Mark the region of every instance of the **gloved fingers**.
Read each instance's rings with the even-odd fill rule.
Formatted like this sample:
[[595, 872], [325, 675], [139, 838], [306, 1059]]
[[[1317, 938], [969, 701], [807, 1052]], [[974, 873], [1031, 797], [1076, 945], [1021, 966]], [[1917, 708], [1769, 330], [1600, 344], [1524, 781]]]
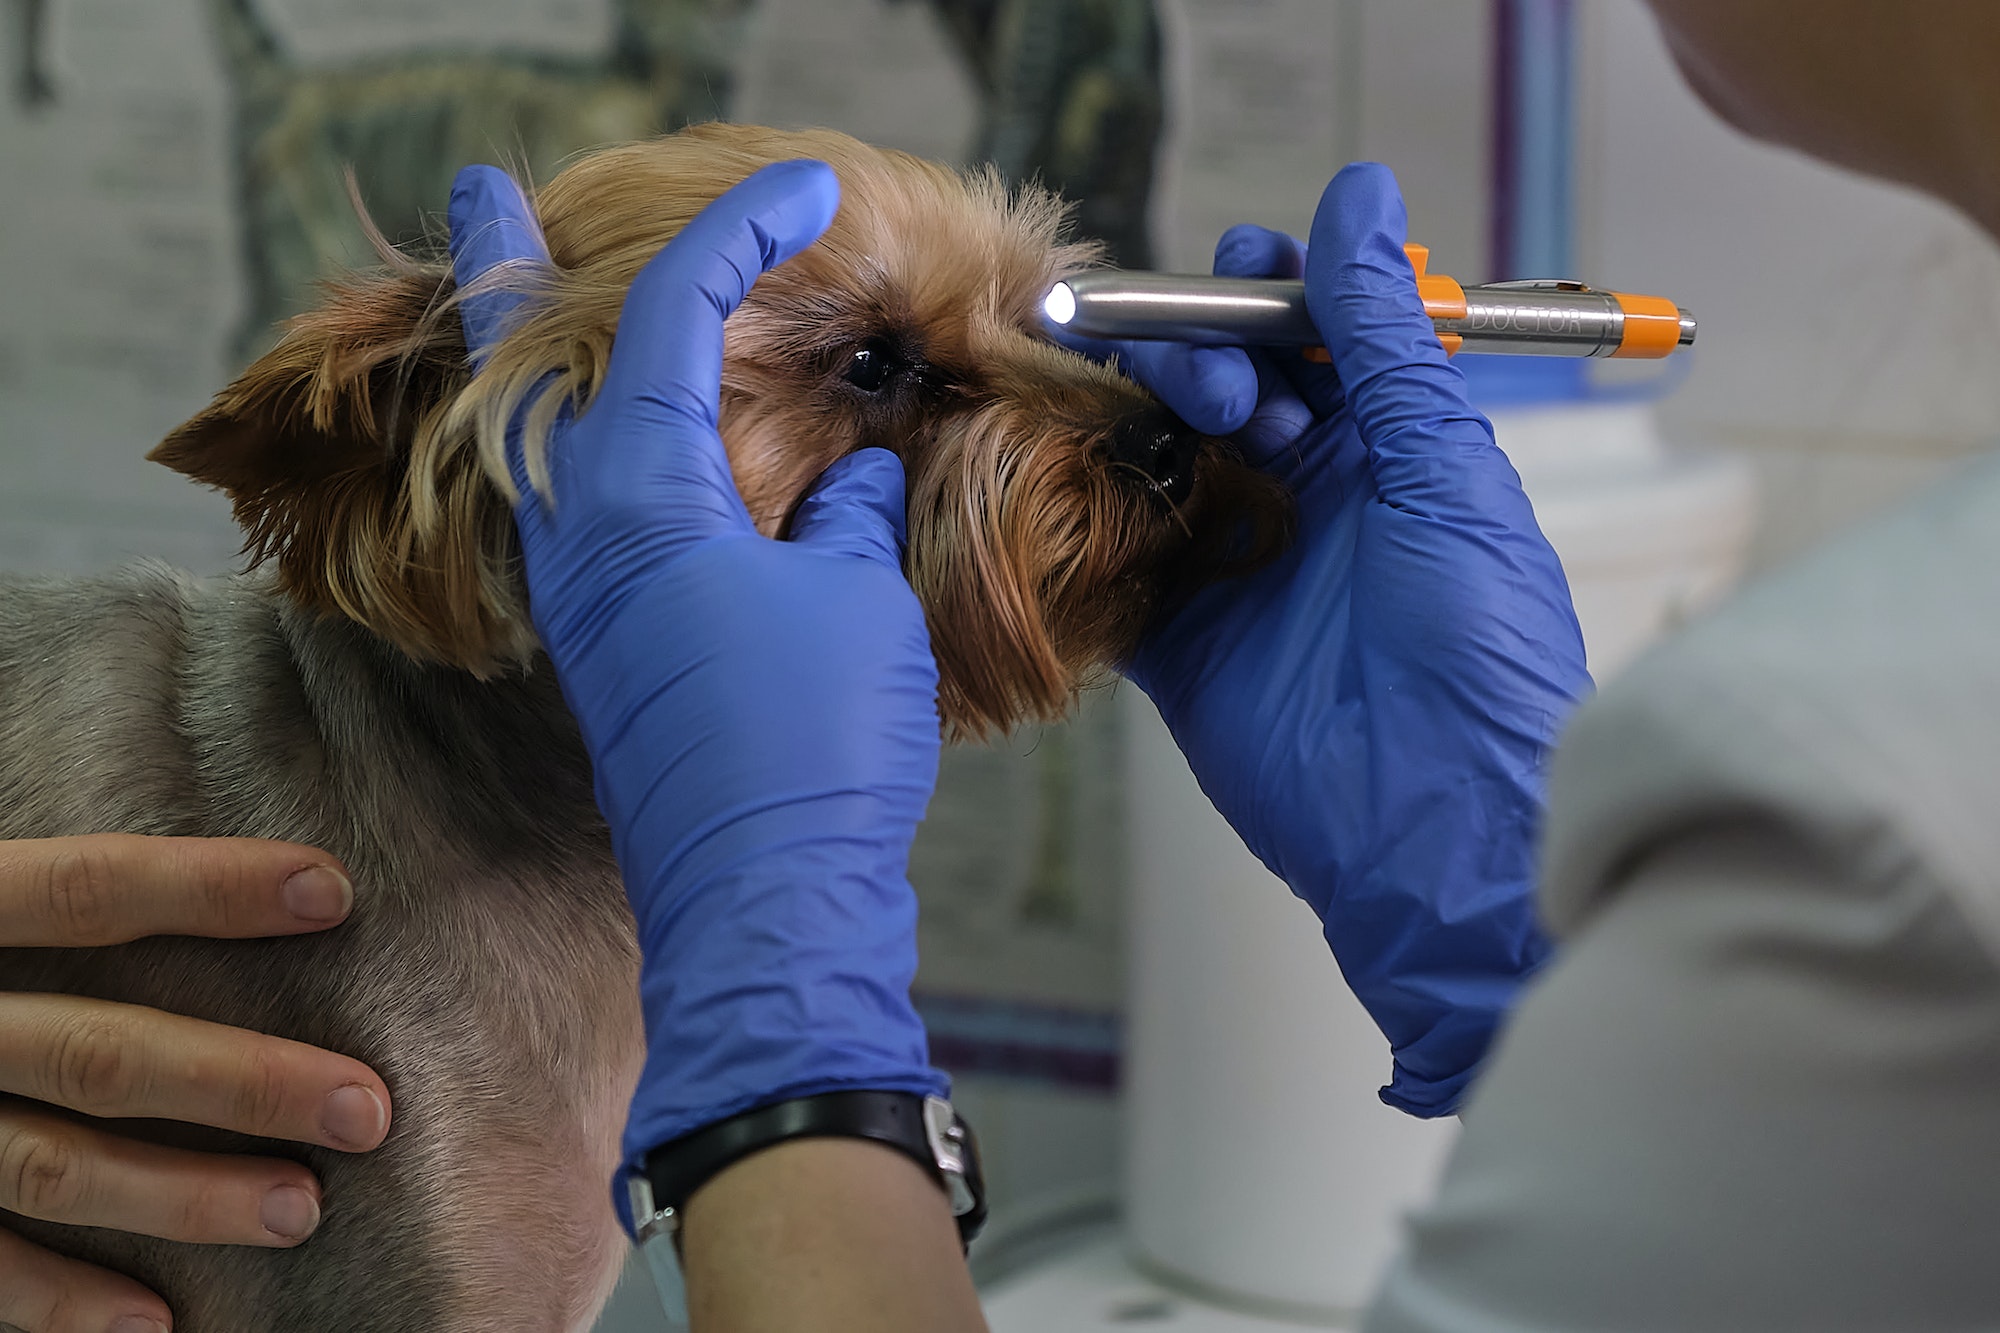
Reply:
[[1221, 276], [1298, 279], [1304, 274], [1306, 247], [1288, 234], [1253, 224], [1239, 224], [1226, 230], [1216, 244], [1213, 259], [1213, 272]]
[[[1223, 234], [1216, 246], [1213, 271], [1220, 276], [1299, 279], [1305, 272], [1307, 248], [1288, 234], [1252, 224], [1239, 224]], [[1343, 403], [1338, 376], [1329, 362], [1307, 359], [1303, 353], [1287, 349], [1273, 349], [1266, 353], [1272, 367], [1280, 371], [1295, 393], [1318, 417], [1327, 418], [1339, 411]]]
[[1248, 462], [1296, 484], [1304, 458], [1300, 452], [1305, 434], [1318, 424], [1319, 416], [1302, 398], [1288, 373], [1280, 369], [1273, 353], [1257, 348], [1248, 355], [1258, 382], [1258, 402], [1250, 417], [1233, 436]]
[[1242, 428], [1255, 410], [1258, 381], [1243, 348], [1220, 346], [1204, 346], [1145, 340], [1105, 340], [1082, 337], [1048, 325], [1049, 336], [1060, 345], [1115, 367], [1153, 393], [1192, 429], [1208, 435], [1227, 436]]
[[[1280, 360], [1297, 357], [1285, 348], [1241, 348], [1255, 381], [1253, 409], [1232, 434], [1249, 463], [1294, 481], [1298, 475], [1298, 441], [1316, 420], [1316, 415], [1288, 373], [1280, 369]], [[1244, 224], [1226, 230], [1216, 244], [1216, 273], [1233, 278], [1284, 278], [1297, 275], [1306, 260], [1305, 248], [1284, 233]]]
[[516, 182], [497, 167], [477, 165], [464, 168], [455, 177], [449, 203], [450, 252], [457, 286], [461, 294], [459, 309], [467, 347], [476, 365], [505, 334], [526, 293], [499, 285], [507, 269], [548, 264], [549, 254], [538, 221]]
[[658, 407], [674, 415], [686, 414], [712, 430], [716, 421], [723, 348], [722, 322], [740, 304], [757, 278], [815, 242], [831, 223], [841, 195], [837, 178], [824, 162], [797, 160], [768, 165], [731, 188], [703, 209], [636, 277], [626, 297], [600, 400]]
[[[450, 251], [457, 290], [457, 305], [469, 358], [475, 368], [482, 365], [513, 325], [529, 293], [514, 277], [525, 270], [545, 268], [550, 262], [544, 238], [532, 208], [514, 179], [495, 166], [475, 165], [461, 169], [454, 179], [448, 210]], [[522, 456], [519, 427], [527, 409], [516, 412], [508, 433], [506, 458], [518, 495], [517, 520], [525, 525], [538, 522], [541, 501]]]
[[[683, 536], [718, 530], [717, 525], [749, 525], [717, 427], [724, 343], [723, 325], [760, 275], [814, 243], [830, 224], [839, 202], [839, 183], [829, 165], [800, 159], [764, 167], [714, 200], [641, 270], [627, 293], [604, 382], [596, 400], [562, 442], [557, 502], [567, 479], [604, 507], [643, 501], [665, 506], [659, 516]], [[589, 431], [593, 417], [618, 424], [604, 430]]]
[[865, 448], [835, 461], [801, 502], [792, 520], [789, 540], [816, 550], [863, 557], [899, 570], [906, 537], [905, 475], [901, 459], [883, 448]]
[[1227, 436], [1242, 428], [1254, 412], [1258, 401], [1258, 380], [1248, 354], [1243, 348], [1148, 341], [1129, 343], [1121, 361], [1126, 373], [1153, 393], [1193, 429], [1208, 435]]
[[1448, 360], [1418, 296], [1411, 262], [1403, 249], [1408, 229], [1404, 206], [1392, 173], [1380, 164], [1360, 163], [1344, 168], [1327, 187], [1316, 215], [1306, 261], [1308, 298], [1315, 321], [1323, 332], [1350, 412], [1368, 450], [1383, 501], [1416, 513], [1487, 516], [1494, 483], [1518, 492], [1518, 480], [1493, 441], [1490, 426], [1467, 400], [1463, 375]]

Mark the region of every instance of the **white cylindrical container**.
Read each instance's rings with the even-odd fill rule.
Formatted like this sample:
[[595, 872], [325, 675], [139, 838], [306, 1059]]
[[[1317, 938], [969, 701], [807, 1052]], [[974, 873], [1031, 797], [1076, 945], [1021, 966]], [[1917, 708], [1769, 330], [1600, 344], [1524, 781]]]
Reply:
[[1131, 992], [1125, 1082], [1130, 1130], [1125, 1215], [1135, 1259], [1160, 1279], [1225, 1305], [1326, 1324], [1347, 1318], [1364, 1303], [1393, 1247], [1399, 1217], [1427, 1194], [1456, 1127], [1453, 1122], [1419, 1122], [1380, 1103], [1375, 1090], [1390, 1077], [1388, 1046], [1340, 977], [1311, 911], [1252, 857], [1207, 801], [1150, 702], [1132, 689], [1127, 720], [1133, 891], [1129, 912]]
[[[1429, 1194], [1455, 1131], [1455, 1122], [1417, 1122], [1381, 1104], [1375, 1092], [1391, 1073], [1387, 1044], [1345, 986], [1310, 911], [1254, 859], [1205, 798], [1149, 701], [1126, 691], [1132, 883], [1129, 1023], [1125, 1074], [1130, 1128], [1125, 1216], [1133, 1262], [1164, 1285], [1246, 1312], [1337, 1328], [1363, 1308], [1398, 1241], [1401, 1217]], [[1494, 413], [1496, 432], [1522, 473], [1545, 533], [1564, 560], [1598, 680], [1625, 664], [1645, 642], [1724, 589], [1737, 573], [1755, 515], [1749, 476], [1740, 463], [1673, 459], [1661, 448], [1649, 405], [1582, 402]]]

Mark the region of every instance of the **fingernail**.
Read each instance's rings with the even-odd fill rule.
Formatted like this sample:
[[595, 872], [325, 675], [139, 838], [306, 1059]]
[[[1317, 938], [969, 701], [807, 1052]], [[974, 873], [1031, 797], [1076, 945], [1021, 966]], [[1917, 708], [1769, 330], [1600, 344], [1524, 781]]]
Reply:
[[321, 1214], [319, 1204], [307, 1190], [294, 1186], [280, 1186], [267, 1192], [263, 1199], [260, 1212], [260, 1221], [265, 1230], [276, 1236], [293, 1241], [305, 1239], [317, 1228]]
[[336, 1090], [328, 1096], [323, 1109], [322, 1130], [334, 1146], [355, 1149], [369, 1148], [379, 1143], [386, 1129], [387, 1114], [381, 1102], [371, 1090], [357, 1085], [349, 1085]]
[[314, 866], [295, 872], [282, 885], [283, 902], [296, 919], [318, 923], [336, 922], [345, 918], [352, 905], [353, 895], [352, 886], [345, 877], [328, 867]]
[[109, 1326], [108, 1333], [171, 1333], [167, 1325], [147, 1316], [137, 1315], [127, 1315], [117, 1319]]

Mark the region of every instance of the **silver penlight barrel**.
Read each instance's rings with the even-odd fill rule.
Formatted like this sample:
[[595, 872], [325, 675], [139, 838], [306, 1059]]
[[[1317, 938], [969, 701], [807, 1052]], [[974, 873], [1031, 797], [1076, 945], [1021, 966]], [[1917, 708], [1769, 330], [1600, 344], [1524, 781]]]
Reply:
[[[1448, 350], [1578, 357], [1660, 357], [1695, 342], [1694, 316], [1663, 299], [1599, 290], [1571, 281], [1523, 281], [1463, 287], [1442, 275], [1425, 276], [1418, 270], [1425, 307]], [[1071, 333], [1093, 338], [1161, 340], [1226, 345], [1318, 348], [1322, 340], [1306, 308], [1304, 284], [1300, 281], [1176, 275], [1108, 270], [1077, 275], [1055, 285], [1044, 304], [1049, 321]]]

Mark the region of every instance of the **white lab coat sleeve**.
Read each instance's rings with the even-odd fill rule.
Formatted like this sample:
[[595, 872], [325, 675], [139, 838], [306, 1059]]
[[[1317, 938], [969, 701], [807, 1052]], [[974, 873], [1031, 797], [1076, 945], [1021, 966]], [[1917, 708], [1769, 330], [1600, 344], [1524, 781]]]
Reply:
[[1554, 766], [1541, 905], [1563, 948], [1523, 1001], [1474, 1093], [1437, 1198], [1419, 1212], [1365, 1327], [1372, 1333], [1577, 1333], [2000, 1328], [2000, 784], [2000, 467], [1988, 465], [1757, 587], [1640, 664], [1579, 714]]
[[2000, 973], [1954, 903], [1915, 868], [1897, 885], [1856, 883], [1771, 826], [1748, 823], [1687, 834], [1649, 857], [1524, 1001], [1472, 1103], [1438, 1197], [1411, 1221], [1406, 1245], [1365, 1327], [1371, 1333], [1564, 1333], [1965, 1329], [2000, 1327], [2000, 979]]

